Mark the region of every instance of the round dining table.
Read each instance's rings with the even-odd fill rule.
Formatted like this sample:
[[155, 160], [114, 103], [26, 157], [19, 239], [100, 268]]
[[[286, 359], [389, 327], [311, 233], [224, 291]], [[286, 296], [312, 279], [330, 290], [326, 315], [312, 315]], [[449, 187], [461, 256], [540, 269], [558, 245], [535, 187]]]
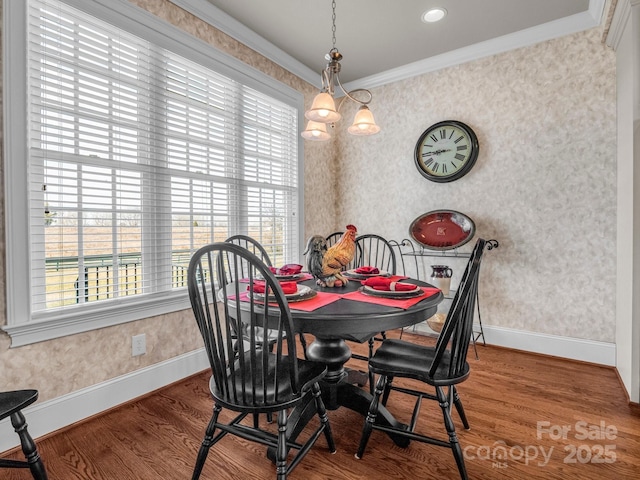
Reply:
[[[297, 310], [295, 303], [289, 303], [295, 329], [299, 333], [307, 333], [313, 335], [314, 339], [306, 348], [307, 359], [325, 363], [328, 370], [322, 384], [322, 396], [327, 408], [333, 411], [341, 406], [355, 411], [366, 417], [372, 397], [368, 389], [361, 388], [367, 381], [369, 374], [345, 369], [345, 364], [351, 357], [352, 353], [347, 341], [364, 342], [379, 332], [388, 331], [413, 325], [424, 321], [435, 314], [438, 306], [444, 297], [439, 290], [431, 289], [420, 301], [407, 307], [395, 306], [393, 301], [384, 302], [388, 305], [355, 300], [353, 295], [345, 295], [363, 289], [360, 281], [351, 280], [345, 286], [331, 288], [318, 286], [314, 279], [299, 282], [321, 293], [339, 294], [340, 298], [312, 311]], [[296, 438], [305, 423], [297, 420], [313, 413], [313, 408], [308, 412], [292, 412], [292, 417], [289, 422], [290, 438]], [[380, 406], [377, 422], [395, 426], [400, 425], [384, 406]], [[388, 434], [398, 446], [408, 446], [408, 439]], [[423, 287], [433, 287], [427, 283], [408, 278], [400, 280], [404, 283], [410, 283]]]

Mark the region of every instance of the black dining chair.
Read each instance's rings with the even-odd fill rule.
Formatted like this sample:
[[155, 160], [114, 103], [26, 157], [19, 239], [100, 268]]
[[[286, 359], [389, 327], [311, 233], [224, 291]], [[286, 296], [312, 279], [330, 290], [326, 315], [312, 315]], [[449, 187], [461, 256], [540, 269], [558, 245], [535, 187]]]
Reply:
[[[252, 237], [246, 235], [238, 234], [229, 237], [224, 241], [226, 242], [238, 245], [250, 251], [259, 258], [269, 267], [273, 266], [272, 262], [266, 250], [260, 242]], [[302, 352], [305, 358], [306, 358], [307, 343], [304, 335], [300, 332], [299, 338], [302, 348]], [[269, 338], [269, 345], [274, 346], [274, 338]], [[244, 278], [245, 274], [244, 272], [240, 272], [242, 278]]]
[[[370, 266], [375, 267], [390, 274], [395, 275], [397, 268], [396, 255], [392, 243], [383, 237], [376, 234], [366, 234], [356, 237], [356, 254], [353, 264], [353, 268], [365, 266]], [[386, 337], [386, 332], [379, 332], [379, 336], [375, 335], [368, 339], [368, 356], [356, 354], [352, 354], [352, 358], [363, 361], [367, 361], [372, 357], [374, 350], [376, 341], [383, 341]], [[373, 372], [369, 371], [369, 385], [370, 391], [373, 395], [375, 377]]]
[[0, 392], [0, 420], [10, 417], [11, 423], [20, 440], [21, 448], [26, 460], [0, 459], [0, 468], [28, 468], [35, 480], [47, 480], [48, 478], [43, 462], [40, 456], [35, 443], [28, 431], [26, 421], [22, 410], [36, 401], [38, 397], [38, 390], [27, 389], [29, 390], [21, 390]]
[[345, 232], [339, 231], [337, 231], [332, 233], [325, 237], [326, 241], [327, 248], [328, 248], [336, 244], [343, 234]]
[[394, 249], [392, 245], [388, 240], [381, 236], [376, 234], [366, 234], [356, 237], [356, 257], [354, 260], [354, 268], [365, 266], [372, 266], [385, 271], [391, 274], [396, 274], [397, 268], [396, 257]]
[[[263, 261], [243, 247], [229, 243], [221, 242], [208, 245], [198, 250], [191, 259], [188, 270], [188, 290], [193, 312], [204, 342], [211, 369], [210, 391], [214, 400], [214, 409], [198, 454], [192, 480], [199, 479], [210, 448], [228, 433], [275, 449], [276, 479], [285, 480], [323, 433], [331, 452], [336, 451], [326, 410], [320, 395], [319, 382], [327, 372], [325, 364], [297, 358], [293, 323], [288, 304], [279, 282]], [[287, 437], [288, 410], [298, 406], [305, 412], [313, 405], [319, 420], [318, 425], [303, 444]], [[263, 429], [258, 425], [257, 416], [262, 413], [269, 414], [277, 413], [277, 432]], [[236, 352], [232, 335], [239, 330], [248, 332], [247, 342], [238, 342]], [[220, 414], [223, 409], [237, 412], [236, 416], [228, 423], [221, 421]], [[262, 279], [265, 293], [260, 294], [246, 287], [254, 285]], [[272, 351], [265, 347], [268, 343], [268, 337], [275, 334], [276, 342]], [[244, 271], [246, 282], [228, 282], [229, 278], [241, 278], [240, 271]], [[242, 421], [248, 416], [253, 416], [253, 426]], [[287, 463], [289, 450], [297, 452]]]
[[267, 251], [261, 243], [257, 240], [250, 236], [239, 234], [228, 237], [224, 242], [232, 243], [240, 246], [250, 251], [264, 262], [268, 266], [273, 266], [271, 259]]
[[[486, 241], [478, 239], [468, 262], [442, 330], [434, 347], [418, 345], [402, 340], [389, 339], [382, 342], [369, 362], [369, 369], [379, 377], [364, 425], [356, 458], [362, 458], [368, 441], [373, 430], [379, 430], [405, 437], [411, 440], [451, 448], [462, 480], [468, 478], [463, 456], [451, 414], [451, 410], [454, 405], [466, 430], [469, 426], [456, 386], [468, 378], [470, 370], [467, 360], [468, 349], [472, 336], [474, 309], [477, 290], [480, 264]], [[375, 423], [380, 403], [386, 406], [392, 390], [417, 397], [409, 425], [400, 428], [383, 426]], [[422, 399], [437, 400], [442, 411], [448, 440], [422, 434], [415, 431]], [[435, 394], [412, 388], [397, 386], [393, 383], [396, 378], [414, 379], [435, 388]]]

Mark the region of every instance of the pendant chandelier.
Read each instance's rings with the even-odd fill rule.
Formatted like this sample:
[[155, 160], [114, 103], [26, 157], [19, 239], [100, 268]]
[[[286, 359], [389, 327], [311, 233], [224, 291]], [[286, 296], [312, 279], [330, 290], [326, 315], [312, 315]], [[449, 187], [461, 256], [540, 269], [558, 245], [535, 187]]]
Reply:
[[[333, 129], [342, 116], [339, 111], [345, 99], [349, 99], [361, 105], [355, 116], [353, 123], [347, 130], [351, 135], [372, 135], [379, 132], [380, 128], [375, 122], [373, 115], [367, 106], [372, 101], [372, 95], [370, 91], [365, 89], [357, 89], [347, 92], [341, 83], [339, 77], [341, 66], [340, 61], [343, 57], [336, 47], [336, 16], [335, 11], [337, 3], [333, 0], [332, 5], [333, 14], [332, 19], [332, 37], [333, 47], [325, 57], [328, 63], [322, 73], [322, 91], [314, 98], [311, 108], [304, 113], [308, 121], [306, 128], [301, 134], [304, 139], [315, 141], [322, 141], [329, 140], [331, 136], [327, 129], [327, 124]], [[345, 94], [340, 100], [337, 107], [334, 98], [336, 85]]]

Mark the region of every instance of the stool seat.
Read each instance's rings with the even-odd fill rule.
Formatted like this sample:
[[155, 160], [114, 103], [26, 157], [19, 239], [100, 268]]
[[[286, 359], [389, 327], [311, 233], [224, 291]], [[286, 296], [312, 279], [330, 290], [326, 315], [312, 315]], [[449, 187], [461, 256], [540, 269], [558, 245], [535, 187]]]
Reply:
[[34, 479], [37, 480], [49, 480], [44, 465], [37, 450], [35, 443], [28, 432], [25, 418], [21, 411], [36, 401], [38, 397], [38, 391], [31, 389], [0, 392], [0, 420], [10, 417], [11, 423], [20, 440], [22, 451], [27, 461], [12, 460], [8, 459], [0, 459], [0, 468], [29, 468]]

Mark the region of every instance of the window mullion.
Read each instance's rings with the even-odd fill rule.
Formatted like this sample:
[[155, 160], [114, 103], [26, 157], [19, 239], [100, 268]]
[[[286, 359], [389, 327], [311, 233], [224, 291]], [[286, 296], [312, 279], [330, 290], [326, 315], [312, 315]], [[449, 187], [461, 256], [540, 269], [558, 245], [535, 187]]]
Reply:
[[[183, 284], [172, 275], [172, 263], [185, 274], [189, 252], [209, 241], [218, 241], [238, 231], [260, 237], [283, 224], [289, 202], [283, 198], [288, 190], [298, 196], [298, 181], [288, 185], [287, 175], [297, 169], [296, 159], [283, 150], [290, 137], [299, 142], [296, 125], [287, 125], [281, 120], [288, 115], [298, 119], [302, 95], [178, 30], [169, 27], [125, 2], [114, 4], [106, 0], [27, 0], [28, 9], [15, 8], [14, 2], [6, 9], [5, 44], [23, 46], [20, 51], [30, 51], [26, 68], [12, 55], [5, 57], [7, 118], [27, 127], [26, 132], [5, 126], [7, 214], [7, 331], [20, 337], [27, 330], [31, 342], [84, 330], [103, 327], [113, 320], [126, 321], [184, 308]], [[266, 239], [294, 246], [289, 261], [297, 257], [296, 241], [286, 235]], [[109, 271], [108, 295], [94, 287], [98, 278], [102, 286], [107, 267]], [[138, 291], [138, 263], [142, 263], [142, 291]], [[48, 276], [47, 267], [65, 270]], [[158, 308], [136, 308], [150, 302]], [[131, 263], [137, 268], [131, 275], [127, 269]], [[7, 101], [17, 94], [19, 101]]]

